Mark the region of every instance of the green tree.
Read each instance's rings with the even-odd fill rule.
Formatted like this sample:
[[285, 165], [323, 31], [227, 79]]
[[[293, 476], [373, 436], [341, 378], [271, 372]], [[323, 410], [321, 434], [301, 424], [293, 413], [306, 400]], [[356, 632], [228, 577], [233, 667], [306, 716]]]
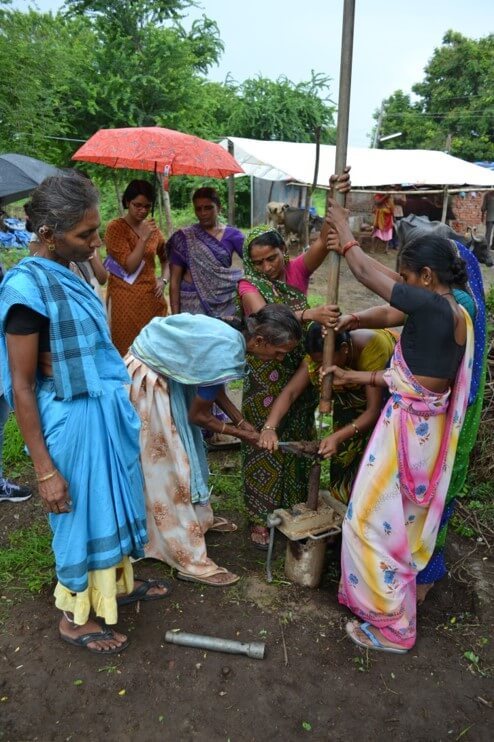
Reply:
[[101, 127], [140, 126], [160, 125], [194, 133], [200, 128], [199, 111], [204, 110], [203, 96], [206, 82], [200, 74], [206, 72], [212, 64], [217, 62], [223, 49], [217, 24], [203, 15], [192, 24], [190, 31], [186, 32], [180, 23], [184, 11], [195, 3], [184, 0], [83, 0], [67, 0], [65, 7], [70, 16], [83, 16], [89, 19], [98, 41], [95, 51], [95, 57], [99, 91], [97, 112], [86, 121], [91, 133]]
[[0, 86], [0, 140], [3, 151], [17, 151], [63, 163], [68, 161], [69, 151], [73, 151], [73, 145], [66, 145], [50, 137], [73, 137], [96, 106], [97, 89], [93, 81], [95, 37], [88, 23], [83, 19], [64, 19], [59, 15], [41, 14], [31, 10], [26, 13], [6, 10], [3, 14], [0, 38], [0, 67], [2, 71]]
[[[494, 160], [494, 34], [477, 40], [469, 39], [454, 31], [448, 31], [444, 36], [442, 46], [435, 50], [431, 59], [426, 67], [423, 81], [411, 87], [418, 99], [412, 103], [410, 96], [398, 90], [385, 101], [380, 130], [380, 135], [402, 131], [401, 137], [382, 143], [384, 148], [423, 148], [446, 149], [452, 154], [467, 160]], [[380, 112], [376, 112], [373, 117], [378, 120]]]
[[442, 133], [433, 119], [423, 115], [421, 103], [412, 103], [411, 96], [398, 89], [387, 99], [383, 103], [383, 109], [374, 113], [376, 124], [373, 133], [374, 138], [379, 119], [381, 119], [378, 135], [380, 137], [400, 132], [400, 136], [381, 143], [377, 146], [382, 148], [393, 149], [412, 149], [419, 148], [440, 149], [444, 143]]
[[275, 81], [259, 76], [245, 81], [237, 89], [238, 101], [229, 118], [229, 131], [231, 135], [267, 140], [271, 139], [298, 142], [310, 142], [314, 140], [314, 131], [317, 126], [322, 126], [321, 142], [334, 144], [335, 136], [333, 116], [335, 108], [329, 98], [329, 78], [312, 72], [311, 80], [295, 84], [284, 76]]

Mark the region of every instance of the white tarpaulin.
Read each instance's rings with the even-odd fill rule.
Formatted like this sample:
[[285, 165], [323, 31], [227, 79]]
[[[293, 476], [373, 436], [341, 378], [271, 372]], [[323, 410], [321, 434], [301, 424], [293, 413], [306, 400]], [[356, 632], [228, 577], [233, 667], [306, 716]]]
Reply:
[[[347, 161], [351, 168], [351, 179], [353, 188], [389, 187], [396, 185], [425, 186], [463, 186], [494, 187], [494, 172], [439, 151], [427, 150], [389, 150], [348, 147]], [[308, 143], [295, 143], [279, 141], [265, 141], [232, 137], [219, 142], [224, 148], [228, 148], [228, 139], [234, 144], [233, 156], [248, 175], [267, 180], [288, 180], [310, 185], [313, 179], [316, 145]], [[327, 187], [329, 176], [334, 172], [335, 146], [321, 144], [319, 168], [318, 186]]]

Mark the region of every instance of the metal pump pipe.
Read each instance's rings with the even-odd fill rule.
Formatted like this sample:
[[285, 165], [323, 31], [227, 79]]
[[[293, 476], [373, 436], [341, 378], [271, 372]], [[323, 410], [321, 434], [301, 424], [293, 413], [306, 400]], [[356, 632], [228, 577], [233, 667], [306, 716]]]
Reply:
[[247, 643], [233, 640], [230, 640], [183, 632], [166, 631], [165, 640], [170, 643], [186, 646], [214, 651], [219, 651], [234, 654], [243, 654], [251, 658], [260, 659], [264, 659], [265, 653], [265, 642], [251, 642]]

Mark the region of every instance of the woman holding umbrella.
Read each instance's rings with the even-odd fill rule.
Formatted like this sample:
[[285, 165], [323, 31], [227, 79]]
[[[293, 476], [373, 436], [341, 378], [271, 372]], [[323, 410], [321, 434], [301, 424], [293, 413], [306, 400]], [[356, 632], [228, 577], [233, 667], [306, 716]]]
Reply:
[[[128, 349], [139, 332], [153, 317], [167, 315], [167, 307], [163, 294], [167, 281], [168, 269], [164, 238], [153, 219], [147, 219], [156, 195], [153, 186], [146, 180], [132, 180], [123, 193], [122, 203], [127, 212], [125, 216], [111, 221], [108, 225], [104, 239], [109, 257], [104, 263], [110, 275], [108, 285], [107, 297], [112, 340], [122, 356], [126, 354]], [[155, 274], [155, 261], [157, 255], [159, 259], [162, 273], [158, 279]]]

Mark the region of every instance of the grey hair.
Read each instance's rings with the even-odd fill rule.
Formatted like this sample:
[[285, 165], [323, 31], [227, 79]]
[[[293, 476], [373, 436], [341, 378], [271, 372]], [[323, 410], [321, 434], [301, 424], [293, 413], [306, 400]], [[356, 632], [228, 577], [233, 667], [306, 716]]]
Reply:
[[30, 201], [26, 206], [26, 213], [32, 225], [32, 229], [38, 236], [42, 227], [49, 227], [54, 234], [60, 236], [74, 228], [84, 217], [87, 210], [97, 207], [99, 202], [99, 192], [88, 178], [74, 171], [68, 170], [59, 175], [47, 177], [34, 191]]
[[244, 335], [248, 341], [252, 337], [260, 336], [267, 343], [277, 346], [295, 341], [298, 343], [302, 337], [302, 328], [292, 309], [286, 305], [280, 304], [268, 304], [257, 312], [244, 319]]

